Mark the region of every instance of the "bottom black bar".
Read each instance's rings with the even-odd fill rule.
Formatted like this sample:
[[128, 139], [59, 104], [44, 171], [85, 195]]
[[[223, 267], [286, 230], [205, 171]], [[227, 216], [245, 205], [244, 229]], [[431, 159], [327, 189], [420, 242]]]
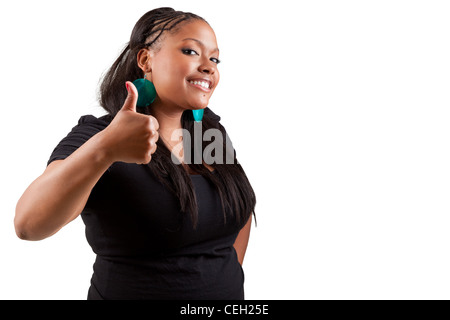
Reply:
[[[32, 315], [46, 315], [58, 313], [62, 310], [72, 317], [94, 317], [98, 315], [104, 317], [106, 312], [116, 314], [127, 319], [236, 319], [244, 317], [250, 319], [300, 319], [306, 317], [332, 319], [343, 317], [348, 320], [352, 318], [363, 319], [368, 316], [382, 319], [387, 316], [397, 318], [404, 318], [408, 315], [428, 319], [440, 318], [443, 312], [434, 306], [430, 308], [423, 308], [421, 303], [415, 300], [332, 300], [254, 300], [232, 301], [98, 301], [62, 301], [58, 302], [52, 301], [48, 304], [44, 301], [29, 301], [29, 308], [26, 301], [20, 301], [20, 307], [11, 302], [11, 311], [25, 315], [28, 311]], [[4, 301], [3, 311], [6, 315], [8, 301]], [[356, 302], [360, 307], [354, 307]]]

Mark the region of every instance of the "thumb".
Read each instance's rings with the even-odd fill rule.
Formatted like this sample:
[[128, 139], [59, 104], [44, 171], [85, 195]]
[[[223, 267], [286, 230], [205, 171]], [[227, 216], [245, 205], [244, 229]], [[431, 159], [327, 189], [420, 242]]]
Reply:
[[128, 110], [136, 112], [136, 106], [138, 98], [138, 93], [136, 88], [132, 82], [126, 81], [126, 86], [128, 93], [123, 106], [122, 105], [122, 110]]

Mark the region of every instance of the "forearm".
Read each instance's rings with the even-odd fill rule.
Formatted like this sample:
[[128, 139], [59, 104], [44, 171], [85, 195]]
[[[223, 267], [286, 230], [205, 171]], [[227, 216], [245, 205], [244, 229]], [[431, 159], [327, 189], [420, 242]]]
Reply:
[[234, 244], [235, 251], [236, 251], [239, 263], [242, 265], [248, 244], [250, 234], [252, 218], [250, 217], [248, 221], [244, 227], [242, 228], [237, 237]]
[[17, 203], [15, 222], [16, 233], [20, 238], [30, 240], [40, 240], [50, 236], [81, 213], [92, 189], [103, 174], [112, 163], [105, 147], [103, 134], [100, 132], [89, 140], [65, 160], [50, 164], [46, 171], [29, 186]]

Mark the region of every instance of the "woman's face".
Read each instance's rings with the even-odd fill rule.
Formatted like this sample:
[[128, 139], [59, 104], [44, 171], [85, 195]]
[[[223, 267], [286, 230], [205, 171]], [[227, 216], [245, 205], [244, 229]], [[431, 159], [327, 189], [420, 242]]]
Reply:
[[209, 100], [219, 81], [220, 76], [217, 68], [219, 52], [215, 35], [211, 27], [205, 22], [201, 20], [194, 20], [181, 25], [180, 29], [175, 34], [167, 33], [160, 44], [160, 50], [155, 52], [150, 51], [150, 57], [151, 80], [154, 84], [157, 92], [158, 97], [155, 102], [180, 107], [184, 109], [202, 109], [208, 106]]

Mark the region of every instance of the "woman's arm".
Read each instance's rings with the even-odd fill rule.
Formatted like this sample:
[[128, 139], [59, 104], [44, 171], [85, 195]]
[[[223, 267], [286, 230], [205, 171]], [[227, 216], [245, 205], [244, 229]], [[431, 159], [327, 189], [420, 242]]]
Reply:
[[14, 222], [16, 233], [19, 238], [29, 240], [41, 240], [54, 234], [81, 213], [94, 186], [113, 162], [120, 161], [131, 163], [149, 163], [152, 155], [156, 150], [156, 142], [159, 136], [157, 131], [159, 127], [158, 122], [154, 117], [136, 113], [137, 91], [132, 83], [127, 82], [128, 96], [123, 106], [109, 126], [92, 137], [68, 157], [64, 160], [53, 161], [42, 174], [27, 188], [17, 204]]
[[241, 230], [238, 235], [233, 246], [234, 246], [235, 249], [237, 254], [239, 263], [242, 265], [247, 247], [249, 239], [251, 226], [252, 219], [251, 215], [246, 224]]
[[14, 222], [16, 233], [19, 238], [26, 240], [40, 240], [52, 235], [65, 225], [74, 219], [80, 214], [86, 203], [92, 189], [102, 175], [112, 163], [108, 159], [107, 155], [103, 148], [103, 136], [101, 132], [95, 135], [65, 160], [58, 160], [51, 163], [46, 169], [25, 191], [17, 203]]

